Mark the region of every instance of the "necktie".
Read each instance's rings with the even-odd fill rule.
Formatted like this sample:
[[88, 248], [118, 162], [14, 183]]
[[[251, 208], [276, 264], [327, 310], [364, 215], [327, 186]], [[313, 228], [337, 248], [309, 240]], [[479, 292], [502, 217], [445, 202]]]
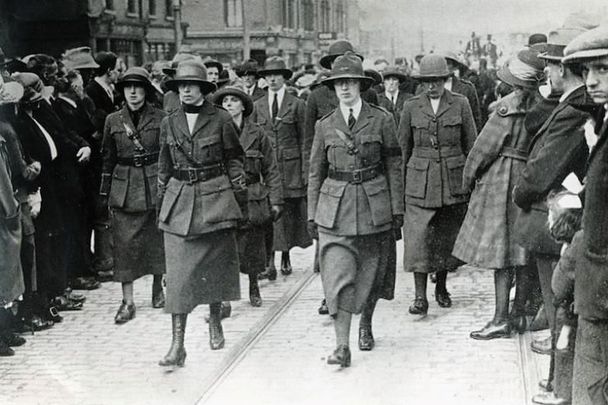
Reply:
[[352, 129], [354, 126], [356, 122], [356, 120], [353, 114], [353, 109], [351, 108], [350, 107], [349, 112], [348, 123], [349, 129], [353, 130]]
[[394, 95], [391, 95], [391, 102], [394, 107], [395, 104]]
[[276, 118], [276, 117], [278, 114], [278, 98], [277, 93], [275, 93], [271, 109], [272, 114], [272, 118]]

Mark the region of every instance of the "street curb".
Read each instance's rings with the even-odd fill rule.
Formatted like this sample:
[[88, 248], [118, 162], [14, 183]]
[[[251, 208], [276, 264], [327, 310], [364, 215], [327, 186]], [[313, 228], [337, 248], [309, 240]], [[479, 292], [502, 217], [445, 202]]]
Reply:
[[532, 335], [528, 332], [521, 335], [518, 335], [518, 359], [520, 363], [520, 368], [522, 372], [523, 393], [525, 396], [523, 399], [522, 403], [528, 405], [533, 405], [532, 398], [538, 391], [537, 388], [539, 378], [536, 361], [530, 347], [532, 338]]
[[319, 274], [309, 270], [302, 275], [301, 279], [286, 292], [251, 329], [230, 351], [220, 364], [211, 375], [202, 381], [201, 386], [203, 393], [196, 402], [197, 405], [203, 404], [208, 400], [215, 390], [229, 374], [240, 362], [245, 356], [248, 351], [290, 306], [292, 302], [296, 300], [301, 293], [312, 281]]

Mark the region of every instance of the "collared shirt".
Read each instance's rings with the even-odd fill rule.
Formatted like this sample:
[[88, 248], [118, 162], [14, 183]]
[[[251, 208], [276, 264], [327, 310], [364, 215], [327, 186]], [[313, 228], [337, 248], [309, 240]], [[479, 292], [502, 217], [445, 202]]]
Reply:
[[429, 97], [430, 102], [434, 113], [436, 114], [437, 113], [441, 98], [431, 98]]
[[95, 77], [94, 79], [106, 92], [112, 101], [113, 103], [114, 99], [113, 89], [104, 82], [102, 81], [100, 77]]
[[585, 84], [580, 84], [580, 85], [567, 91], [563, 93], [559, 100], [560, 103], [562, 103], [568, 96], [581, 87], [585, 86], [583, 85]]
[[352, 108], [352, 113], [355, 119], [356, 120], [357, 120], [361, 111], [362, 105], [362, 101], [360, 97], [354, 106], [347, 106], [341, 103], [340, 103], [339, 107], [341, 111], [345, 121], [347, 124], [350, 115], [350, 111]]
[[285, 86], [282, 86], [275, 94], [269, 87], [268, 91], [269, 109], [269, 113], [272, 118], [276, 118], [272, 116], [272, 106], [274, 99], [274, 95], [277, 94], [278, 110], [280, 110], [285, 93]]
[[391, 101], [394, 106], [396, 104], [399, 93], [399, 90], [397, 90], [394, 94], [388, 93], [390, 92], [385, 92], [385, 97], [386, 95], [387, 99]]
[[452, 77], [450, 76], [446, 81], [444, 85], [444, 88], [450, 91], [452, 91], [452, 87], [453, 81]]
[[34, 121], [41, 131], [46, 140], [49, 147], [51, 156], [51, 160], [52, 160], [56, 159], [58, 155], [58, 151], [55, 143], [50, 135], [47, 131], [37, 120], [32, 117], [33, 122]]
[[249, 96], [253, 96], [253, 94], [256, 88], [256, 87], [255, 83], [254, 85], [248, 88], [246, 88], [246, 91]]
[[77, 107], [77, 105], [75, 101], [67, 97], [61, 95], [57, 97], [63, 100], [76, 109]]

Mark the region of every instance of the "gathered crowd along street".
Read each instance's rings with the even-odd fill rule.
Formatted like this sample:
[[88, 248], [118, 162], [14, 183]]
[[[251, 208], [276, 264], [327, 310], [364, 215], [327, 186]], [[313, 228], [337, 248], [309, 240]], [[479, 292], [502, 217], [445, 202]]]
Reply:
[[[543, 30], [477, 35], [457, 42], [421, 23], [416, 54], [400, 57], [397, 28], [386, 32], [390, 46], [378, 49], [359, 26], [372, 3], [368, 0], [230, 0], [70, 1], [65, 9], [49, 2], [0, 0], [0, 404], [196, 404], [302, 404], [347, 403], [608, 405], [608, 51], [608, 7], [585, 3]], [[390, 18], [380, 11], [388, 5], [412, 7], [407, 0], [391, 0], [370, 14]], [[419, 15], [439, 20], [439, 12], [430, 5]], [[438, 43], [424, 47], [425, 31]], [[507, 8], [517, 15], [516, 1], [505, 0]], [[350, 336], [354, 315], [359, 315], [355, 336]]]

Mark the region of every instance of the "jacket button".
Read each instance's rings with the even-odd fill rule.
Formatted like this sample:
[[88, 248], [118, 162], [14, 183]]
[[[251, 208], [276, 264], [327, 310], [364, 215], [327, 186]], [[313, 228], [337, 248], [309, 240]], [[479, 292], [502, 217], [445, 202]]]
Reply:
[[433, 117], [432, 122], [436, 122], [436, 118], [434, 118]]

